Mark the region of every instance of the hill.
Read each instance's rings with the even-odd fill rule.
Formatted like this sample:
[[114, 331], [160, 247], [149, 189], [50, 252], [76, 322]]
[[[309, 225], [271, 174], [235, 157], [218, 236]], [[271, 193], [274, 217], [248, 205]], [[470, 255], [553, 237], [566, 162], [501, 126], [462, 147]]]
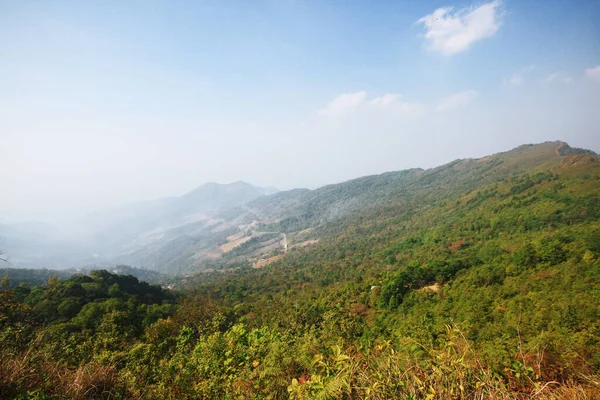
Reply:
[[[433, 196], [439, 199], [505, 179], [528, 170], [544, 170], [562, 162], [581, 157], [596, 157], [590, 151], [570, 148], [565, 142], [550, 142], [538, 145], [524, 145], [510, 151], [478, 159], [458, 160], [430, 170], [414, 169], [363, 177], [337, 184], [329, 185], [315, 190], [297, 189], [261, 197], [242, 205], [217, 214], [201, 234], [195, 233], [173, 241], [161, 248], [162, 260], [153, 264], [165, 271], [179, 272], [221, 269], [239, 265], [265, 265], [287, 251], [284, 247], [311, 245], [335, 231], [338, 222], [350, 215], [388, 206], [399, 207], [413, 207], [415, 203], [427, 201]], [[171, 269], [169, 259], [176, 259], [177, 270]], [[279, 234], [279, 242], [273, 243], [273, 234]], [[134, 263], [134, 260], [124, 259], [124, 263]]]
[[[57, 278], [61, 280], [68, 279], [75, 275], [89, 275], [93, 269], [80, 268], [60, 269], [62, 270], [49, 269], [3, 268], [0, 268], [0, 278], [7, 278], [11, 287], [16, 287], [21, 285], [25, 285], [29, 287], [34, 286], [39, 286], [44, 284], [51, 278]], [[144, 270], [124, 265], [118, 265], [110, 268], [111, 273], [123, 275], [130, 275], [149, 283], [155, 284], [160, 283], [164, 280], [165, 276], [153, 270]]]

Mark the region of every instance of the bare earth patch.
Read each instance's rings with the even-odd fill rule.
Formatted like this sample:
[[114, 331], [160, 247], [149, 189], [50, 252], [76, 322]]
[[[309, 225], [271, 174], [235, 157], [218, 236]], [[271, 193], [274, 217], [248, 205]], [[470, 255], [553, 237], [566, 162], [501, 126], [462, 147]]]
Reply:
[[284, 254], [280, 254], [266, 259], [260, 260], [257, 261], [253, 266], [253, 268], [261, 268], [272, 263], [277, 261], [282, 258], [283, 258]]
[[216, 259], [220, 257], [222, 253], [219, 249], [216, 249], [212, 250], [207, 250], [199, 252], [195, 254], [191, 257], [196, 261], [199, 261], [209, 259]]
[[296, 235], [298, 236], [309, 233], [310, 232], [314, 229], [311, 227], [312, 228], [308, 228], [298, 232]]
[[437, 283], [434, 284], [429, 286], [422, 287], [420, 290], [424, 291], [428, 291], [437, 292], [440, 290], [440, 285]]
[[311, 239], [313, 240], [309, 240], [298, 243], [290, 247], [295, 248], [303, 247], [311, 245], [316, 244], [319, 242], [319, 239]]
[[230, 251], [234, 248], [246, 242], [252, 238], [252, 236], [245, 236], [247, 237], [242, 237], [236, 240], [231, 241], [220, 246], [220, 250], [224, 253], [226, 253]]

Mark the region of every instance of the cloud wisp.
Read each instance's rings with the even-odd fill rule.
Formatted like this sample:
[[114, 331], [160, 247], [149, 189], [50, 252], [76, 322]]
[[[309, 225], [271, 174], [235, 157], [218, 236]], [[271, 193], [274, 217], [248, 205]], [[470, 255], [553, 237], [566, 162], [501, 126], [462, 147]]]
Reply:
[[525, 74], [534, 69], [535, 67], [533, 64], [522, 69], [511, 76], [510, 78], [504, 79], [503, 83], [506, 85], [514, 86], [518, 86], [522, 84], [525, 80]]
[[547, 84], [558, 82], [560, 82], [568, 84], [573, 82], [573, 78], [570, 76], [560, 73], [556, 72], [558, 73], [553, 73], [544, 78], [542, 81]]
[[446, 111], [454, 109], [461, 108], [466, 106], [470, 103], [478, 96], [478, 92], [474, 90], [469, 90], [456, 93], [451, 95], [444, 98], [439, 101], [436, 107], [437, 111]]
[[594, 67], [592, 67], [585, 70], [585, 76], [590, 80], [597, 83], [600, 83], [600, 65]]
[[424, 112], [424, 107], [420, 103], [401, 101], [401, 95], [393, 93], [384, 94], [384, 95], [368, 99], [365, 91], [359, 91], [361, 92], [345, 93], [337, 96], [324, 108], [317, 112], [321, 116], [331, 118], [342, 118], [357, 113], [373, 111], [382, 111], [393, 115], [408, 116], [421, 116]]
[[453, 7], [439, 8], [432, 13], [421, 18], [416, 22], [426, 27], [424, 36], [430, 50], [449, 56], [468, 50], [473, 43], [492, 36], [497, 32], [501, 25], [501, 4], [500, 0], [496, 0], [476, 7], [464, 8], [453, 12]]
[[362, 92], [345, 93], [338, 96], [334, 99], [324, 108], [318, 111], [319, 115], [330, 117], [342, 117], [356, 111], [360, 106], [364, 104], [366, 97], [366, 91], [360, 91]]

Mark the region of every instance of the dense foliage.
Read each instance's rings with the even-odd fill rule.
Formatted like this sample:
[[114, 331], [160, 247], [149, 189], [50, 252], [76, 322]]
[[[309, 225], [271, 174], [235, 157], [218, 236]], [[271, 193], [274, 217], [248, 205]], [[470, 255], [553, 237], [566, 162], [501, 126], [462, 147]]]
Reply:
[[260, 269], [244, 267], [205, 274], [178, 282], [185, 292], [176, 301], [171, 293], [127, 277], [100, 271], [62, 281], [52, 279], [42, 286], [6, 288], [0, 293], [0, 397], [39, 398], [221, 398], [225, 399], [402, 398], [600, 398], [600, 170], [596, 156], [578, 153], [561, 155], [551, 146], [533, 146], [478, 162], [458, 162], [421, 176], [418, 191], [406, 190], [374, 207], [362, 207], [345, 216], [313, 227], [321, 239], [317, 245], [292, 249], [279, 261]]
[[[11, 286], [17, 286], [21, 284], [28, 284], [34, 286], [38, 286], [47, 282], [49, 278], [53, 276], [60, 279], [67, 279], [72, 276], [78, 274], [88, 274], [91, 270], [100, 268], [97, 267], [93, 268], [72, 268], [59, 270], [41, 269], [11, 268], [0, 268], [0, 277], [7, 277]], [[131, 267], [126, 265], [118, 265], [112, 268], [110, 272], [122, 275], [132, 275], [139, 279], [149, 283], [158, 283], [162, 281], [165, 276], [156, 271]]]
[[43, 269], [8, 268], [0, 268], [0, 277], [6, 277], [12, 286], [17, 286], [22, 283], [27, 283], [36, 286], [44, 284], [52, 276], [63, 279], [65, 279], [74, 274], [70, 271], [62, 271]]
[[53, 276], [44, 285], [31, 287], [25, 283], [11, 289], [8, 279], [4, 278], [0, 295], [0, 338], [2, 345], [0, 375], [2, 379], [0, 386], [0, 398], [7, 398], [19, 392], [24, 385], [35, 387], [34, 392], [44, 393], [46, 385], [57, 384], [44, 380], [53, 373], [61, 374], [61, 368], [67, 369], [110, 355], [139, 340], [147, 327], [173, 314], [176, 309], [174, 296], [157, 286], [152, 286], [130, 275], [116, 275], [103, 270], [90, 272], [90, 276], [76, 275], [63, 281]]

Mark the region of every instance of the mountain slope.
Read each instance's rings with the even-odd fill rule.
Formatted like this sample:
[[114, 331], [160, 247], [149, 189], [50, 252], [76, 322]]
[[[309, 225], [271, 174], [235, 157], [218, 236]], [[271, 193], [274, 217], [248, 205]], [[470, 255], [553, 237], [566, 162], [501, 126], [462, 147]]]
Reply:
[[[535, 214], [519, 215], [518, 207], [502, 218], [494, 218], [494, 226], [510, 226], [521, 229], [538, 228], [565, 219], [573, 222], [597, 215], [600, 204], [600, 185], [596, 178], [600, 168], [599, 157], [587, 151], [571, 150], [567, 156], [558, 155], [558, 149], [567, 146], [561, 142], [552, 142], [539, 145], [522, 146], [511, 151], [475, 160], [458, 160], [443, 166], [425, 171], [413, 170], [367, 177], [311, 191], [283, 192], [254, 201], [243, 207], [253, 210], [250, 217], [267, 224], [257, 224], [257, 231], [286, 232], [288, 243], [292, 245], [308, 238], [321, 239], [318, 248], [336, 251], [330, 242], [346, 237], [356, 237], [358, 232], [376, 231], [378, 235], [393, 235], [387, 230], [395, 231], [394, 220], [402, 226], [407, 220], [416, 226], [437, 227], [436, 231], [444, 230], [456, 231], [456, 226], [443, 222], [461, 206], [461, 217], [470, 214], [475, 221], [469, 222], [476, 229], [480, 224], [476, 206], [483, 204], [490, 208], [492, 199], [503, 200], [493, 208], [506, 213], [516, 206], [533, 204], [537, 206]], [[339, 203], [346, 203], [350, 200], [357, 205], [354, 211], [332, 217], [331, 208], [337, 208]], [[357, 181], [372, 188], [377, 187], [377, 191], [357, 191], [355, 196], [352, 191], [357, 185]], [[563, 194], [562, 180], [568, 180], [573, 188]], [[283, 260], [293, 260], [296, 252], [292, 250]], [[519, 197], [529, 193], [530, 197], [526, 200]], [[312, 254], [310, 250], [304, 249], [301, 254]], [[578, 217], [577, 211], [585, 214]], [[326, 205], [319, 209], [315, 205]], [[511, 207], [500, 203], [507, 202]], [[276, 206], [285, 203], [286, 207]], [[583, 197], [575, 196], [580, 192]]]
[[[92, 241], [101, 253], [107, 254], [108, 259], [118, 262], [151, 268], [172, 271], [171, 264], [176, 263], [182, 264], [186, 257], [180, 253], [200, 242], [199, 250], [214, 242], [210, 234], [210, 226], [214, 224], [214, 217], [219, 211], [243, 204], [271, 192], [273, 190], [260, 188], [244, 182], [237, 182], [228, 184], [207, 183], [180, 197], [163, 199], [141, 204], [135, 204], [119, 209], [117, 214], [110, 210], [94, 217], [102, 227], [97, 229]], [[188, 255], [191, 259], [197, 252], [190, 250]], [[205, 238], [208, 244], [202, 243]]]
[[[222, 336], [228, 338], [245, 331], [249, 337], [267, 337], [294, 357], [282, 358], [266, 344], [261, 355], [272, 378], [262, 381], [270, 394], [297, 391], [299, 397], [327, 396], [327, 387], [340, 388], [335, 398], [454, 398], [465, 391], [465, 398], [597, 398], [600, 394], [596, 383], [600, 362], [600, 158], [592, 153], [579, 151], [558, 152], [561, 142], [519, 148], [481, 160], [463, 160], [422, 173], [406, 190], [407, 196], [364, 208], [314, 228], [321, 240], [317, 245], [293, 249], [267, 267], [215, 273], [177, 282], [236, 310], [236, 323]], [[252, 352], [263, 343], [259, 341], [229, 346], [231, 358]], [[182, 363], [184, 369], [202, 361], [178, 352], [173, 358]], [[239, 367], [235, 373], [237, 379], [253, 379], [253, 371]], [[199, 339], [193, 347], [203, 349], [209, 339]], [[254, 388], [253, 398], [266, 393]], [[224, 392], [236, 393], [233, 385]]]
[[[297, 189], [259, 198], [237, 208], [231, 209], [218, 215], [219, 223], [214, 226], [213, 232], [226, 226], [230, 228], [227, 238], [222, 235], [217, 244], [229, 243], [234, 246], [240, 238], [250, 238], [255, 242], [260, 242], [259, 232], [279, 232], [286, 235], [286, 242], [289, 246], [310, 244], [336, 230], [339, 222], [356, 213], [363, 214], [371, 210], [383, 210], [387, 207], [410, 209], [421, 203], [426, 202], [433, 196], [438, 200], [516, 175], [531, 170], [542, 171], [577, 158], [595, 157], [591, 151], [572, 149], [564, 142], [548, 142], [537, 145], [524, 145], [510, 151], [476, 159], [457, 160], [442, 166], [428, 170], [414, 169], [358, 178], [353, 180], [320, 188], [315, 190]], [[251, 248], [252, 252], [237, 251], [236, 257], [211, 257], [211, 268], [221, 261], [224, 266], [229, 266], [236, 262], [247, 262], [264, 265], [265, 260], [275, 260], [277, 255], [285, 251], [282, 240], [279, 247], [262, 253], [256, 253], [259, 243]], [[270, 237], [264, 237], [265, 248], [271, 246]], [[238, 225], [237, 234], [231, 223], [234, 218]], [[220, 251], [213, 244], [212, 253], [218, 255]]]
[[[103, 212], [92, 217], [86, 223], [94, 233], [87, 240], [88, 263], [118, 263], [159, 270], [166, 273], [179, 273], [229, 268], [244, 265], [262, 266], [279, 259], [289, 249], [314, 244], [340, 229], [340, 222], [355, 214], [362, 215], [374, 209], [378, 214], [387, 208], [410, 209], [435, 197], [439, 202], [445, 198], [531, 170], [544, 171], [562, 163], [580, 163], [596, 156], [591, 151], [571, 148], [565, 142], [549, 142], [537, 145], [524, 145], [512, 150], [477, 159], [457, 160], [442, 166], [426, 170], [414, 169], [363, 177], [313, 190], [298, 189], [267, 195], [269, 189], [258, 188], [243, 182], [237, 182], [227, 185], [208, 183], [180, 197], [134, 204]], [[93, 259], [88, 257], [94, 253], [100, 256]]]

